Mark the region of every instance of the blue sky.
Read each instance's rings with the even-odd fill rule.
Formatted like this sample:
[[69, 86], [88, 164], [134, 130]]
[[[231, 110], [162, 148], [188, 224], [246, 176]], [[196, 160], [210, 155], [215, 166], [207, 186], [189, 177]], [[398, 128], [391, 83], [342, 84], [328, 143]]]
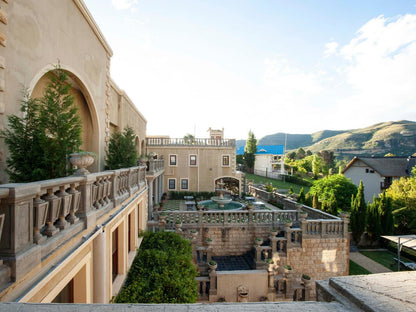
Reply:
[[258, 138], [278, 132], [309, 133], [325, 129], [342, 130], [368, 126], [378, 122], [404, 119], [416, 121], [416, 1], [383, 1], [379, 0], [343, 1], [287, 1], [273, 0], [229, 1], [205, 0], [84, 0], [88, 8], [114, 52], [111, 62], [111, 75], [120, 88], [124, 89], [148, 121], [147, 135], [168, 135], [181, 138], [187, 133], [206, 138], [208, 128], [224, 128], [226, 138], [246, 139], [250, 128]]

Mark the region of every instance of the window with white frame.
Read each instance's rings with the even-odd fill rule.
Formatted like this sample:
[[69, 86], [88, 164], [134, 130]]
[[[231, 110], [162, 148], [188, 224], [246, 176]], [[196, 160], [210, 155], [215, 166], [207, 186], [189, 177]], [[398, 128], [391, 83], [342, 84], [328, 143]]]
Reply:
[[176, 188], [176, 179], [168, 179], [168, 189], [171, 190], [175, 190]]
[[222, 166], [224, 167], [226, 167], [230, 166], [230, 156], [228, 155], [222, 155]]
[[177, 166], [177, 155], [175, 154], [170, 154], [169, 157], [169, 166]]
[[196, 166], [197, 164], [197, 155], [190, 155], [189, 161], [189, 165], [192, 166]]
[[189, 186], [189, 180], [187, 179], [181, 179], [181, 190], [188, 190]]

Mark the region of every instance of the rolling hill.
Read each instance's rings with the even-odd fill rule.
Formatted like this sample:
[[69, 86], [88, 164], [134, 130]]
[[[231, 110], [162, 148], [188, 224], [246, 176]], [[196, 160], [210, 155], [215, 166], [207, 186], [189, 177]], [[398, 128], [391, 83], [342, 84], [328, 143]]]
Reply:
[[[379, 156], [383, 156], [388, 153], [392, 153], [398, 156], [408, 156], [416, 153], [416, 122], [403, 120], [401, 121], [395, 121], [379, 123], [365, 128], [340, 131], [324, 130], [310, 134], [287, 134], [287, 150], [295, 150], [301, 147], [314, 153], [323, 150], [330, 150], [335, 152], [336, 154], [346, 156], [350, 158], [358, 154], [364, 156], [368, 156], [372, 155]], [[259, 145], [285, 145], [285, 133], [277, 133], [261, 138], [258, 142]], [[239, 140], [238, 144], [245, 145], [245, 140]]]

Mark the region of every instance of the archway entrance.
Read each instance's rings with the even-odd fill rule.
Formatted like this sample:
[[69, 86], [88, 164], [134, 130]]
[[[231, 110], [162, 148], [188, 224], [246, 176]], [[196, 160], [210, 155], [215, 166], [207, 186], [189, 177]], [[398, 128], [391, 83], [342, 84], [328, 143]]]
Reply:
[[[97, 119], [95, 115], [89, 107], [94, 107], [92, 102], [88, 100], [90, 97], [83, 84], [75, 75], [70, 72], [66, 71], [68, 74], [68, 82], [71, 86], [69, 93], [74, 97], [74, 103], [77, 107], [82, 123], [82, 144], [80, 148], [85, 151], [90, 151], [99, 155], [99, 129]], [[50, 82], [49, 76], [53, 71], [49, 71], [40, 78], [36, 83], [32, 91], [31, 96], [33, 98], [39, 98], [43, 97], [45, 89]], [[99, 161], [97, 161], [88, 169], [93, 172], [99, 171]]]

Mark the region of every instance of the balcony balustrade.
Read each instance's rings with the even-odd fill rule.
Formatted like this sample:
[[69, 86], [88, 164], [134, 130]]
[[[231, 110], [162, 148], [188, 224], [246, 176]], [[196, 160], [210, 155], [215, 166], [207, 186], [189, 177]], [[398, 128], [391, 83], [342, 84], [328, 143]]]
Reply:
[[[97, 219], [132, 196], [145, 190], [146, 185], [146, 166], [140, 166], [124, 169], [95, 173], [84, 176], [73, 176], [29, 183], [4, 184], [0, 186], [0, 215], [4, 214], [5, 218], [0, 244], [0, 258], [12, 268], [12, 279], [17, 280], [52, 252], [59, 246], [74, 237], [85, 229], [94, 226]], [[24, 261], [24, 257], [31, 258], [31, 261]]]
[[176, 138], [147, 138], [146, 143], [148, 147], [153, 146], [197, 146], [201, 147], [205, 146], [214, 147], [235, 147], [236, 145], [235, 139], [221, 139], [199, 138], [192, 139]]

